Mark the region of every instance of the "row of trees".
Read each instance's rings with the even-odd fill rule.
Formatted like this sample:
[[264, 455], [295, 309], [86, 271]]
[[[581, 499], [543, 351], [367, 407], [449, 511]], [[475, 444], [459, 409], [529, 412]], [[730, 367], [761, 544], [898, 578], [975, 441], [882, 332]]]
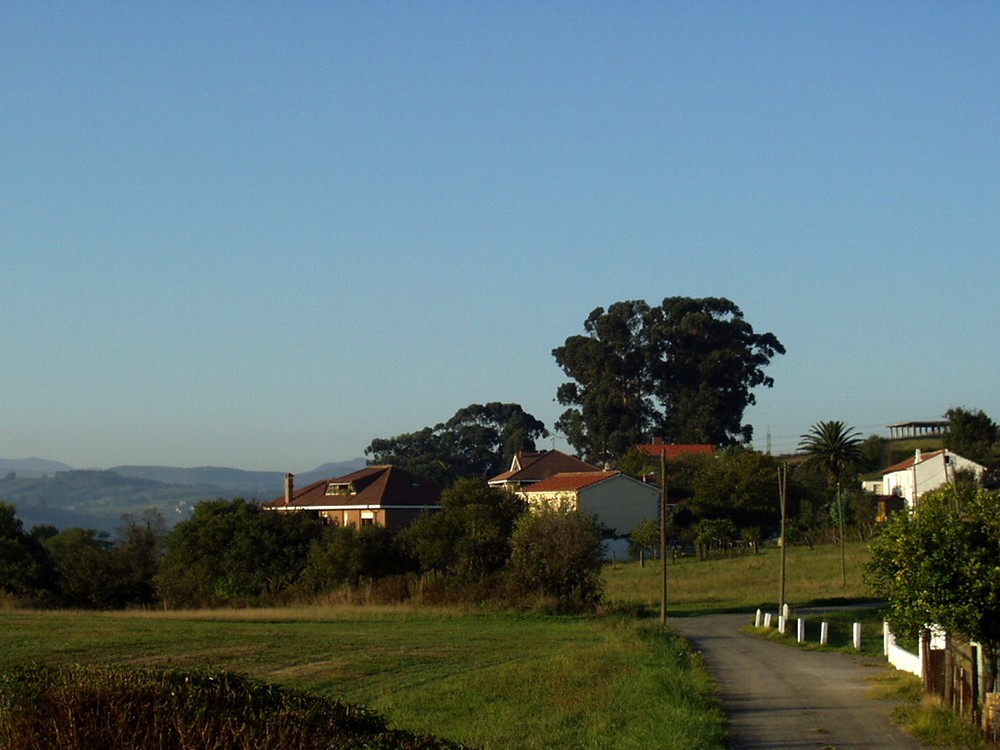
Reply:
[[91, 529], [74, 528], [59, 530], [52, 526], [39, 526], [26, 531], [13, 506], [0, 501], [0, 595], [45, 605], [75, 607], [115, 608], [133, 604], [144, 605], [153, 603], [157, 598], [154, 579], [163, 549], [162, 543], [167, 533], [162, 518], [156, 511], [149, 511], [140, 518], [126, 516], [114, 537]]
[[312, 599], [390, 578], [393, 598], [406, 598], [421, 590], [425, 596], [455, 599], [498, 597], [509, 603], [547, 601], [562, 610], [594, 607], [600, 595], [601, 535], [593, 519], [574, 514], [527, 514], [523, 503], [508, 493], [492, 489], [477, 480], [460, 480], [442, 494], [442, 511], [426, 515], [401, 532], [379, 526], [353, 527], [324, 526], [304, 513], [268, 511], [242, 499], [199, 502], [191, 517], [167, 532], [158, 514], [152, 512], [140, 521], [128, 518], [114, 539], [91, 530], [36, 528], [26, 532], [11, 506], [0, 503], [0, 595], [36, 605], [102, 608], [157, 604], [174, 607], [263, 604]]

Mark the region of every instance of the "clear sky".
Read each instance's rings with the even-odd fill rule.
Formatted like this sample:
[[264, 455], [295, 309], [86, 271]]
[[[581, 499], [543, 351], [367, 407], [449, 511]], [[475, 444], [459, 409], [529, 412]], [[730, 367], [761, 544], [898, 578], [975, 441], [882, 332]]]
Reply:
[[951, 406], [980, 408], [1000, 420], [1000, 43], [1000, 4], [993, 2], [676, 2], [4, 3], [0, 10], [0, 457], [46, 457], [82, 468], [141, 463], [300, 471], [359, 456], [371, 440], [434, 425], [470, 403], [513, 400], [551, 426], [562, 410], [553, 397], [563, 378], [550, 351], [578, 332], [591, 309], [628, 298], [660, 302], [673, 295], [729, 297], [758, 331], [773, 331], [788, 350], [767, 369], [776, 382], [747, 413], [759, 446], [788, 451], [815, 421], [840, 418], [868, 435], [895, 421], [939, 418]]

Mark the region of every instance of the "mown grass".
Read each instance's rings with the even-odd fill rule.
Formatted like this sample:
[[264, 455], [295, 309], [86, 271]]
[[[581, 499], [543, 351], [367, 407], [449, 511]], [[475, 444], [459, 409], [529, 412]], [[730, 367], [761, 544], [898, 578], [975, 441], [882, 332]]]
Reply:
[[33, 661], [49, 665], [116, 664], [167, 669], [209, 668], [246, 674], [271, 683], [369, 707], [387, 718], [391, 726], [484, 748], [724, 748], [724, 718], [713, 695], [711, 684], [684, 643], [655, 627], [618, 618], [555, 617], [317, 608], [286, 610], [165, 613], [1, 612], [0, 625], [5, 634], [0, 654], [0, 670]]
[[[776, 609], [780, 593], [780, 549], [768, 547], [755, 554], [749, 553], [700, 561], [692, 557], [682, 557], [667, 563], [668, 596], [667, 616], [681, 616], [718, 611], [752, 610], [758, 607]], [[863, 600], [869, 593], [862, 579], [863, 567], [870, 555], [867, 543], [851, 542], [845, 545], [846, 585], [842, 585], [841, 556], [839, 545], [827, 544], [814, 547], [789, 547], [786, 552], [786, 601], [795, 607], [842, 601]], [[605, 599], [614, 607], [659, 613], [661, 597], [660, 560], [648, 561], [644, 568], [633, 562], [613, 564], [605, 572]]]

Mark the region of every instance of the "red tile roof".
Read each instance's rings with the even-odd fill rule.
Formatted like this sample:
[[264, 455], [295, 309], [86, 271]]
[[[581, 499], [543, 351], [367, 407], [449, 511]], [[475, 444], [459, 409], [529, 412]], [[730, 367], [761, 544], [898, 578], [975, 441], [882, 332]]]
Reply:
[[547, 478], [539, 482], [525, 486], [521, 491], [526, 493], [545, 492], [578, 491], [588, 486], [602, 482], [621, 473], [617, 471], [592, 471], [590, 472], [574, 472], [560, 473]]
[[667, 461], [673, 460], [682, 455], [705, 455], [712, 456], [714, 452], [713, 446], [709, 444], [675, 444], [654, 443], [650, 444], [643, 444], [638, 446], [639, 450], [650, 456], [657, 457], [666, 452]]
[[[911, 456], [903, 461], [882, 470], [882, 475], [912, 468], [914, 466], [916, 457], [915, 456]], [[944, 453], [944, 449], [931, 452], [923, 453], [921, 455], [921, 463], [929, 459]]]
[[[284, 508], [345, 507], [357, 506], [368, 507], [410, 506], [415, 507], [436, 507], [440, 505], [441, 488], [434, 483], [401, 468], [387, 465], [367, 467], [343, 476], [319, 481], [302, 488], [294, 488], [291, 503], [286, 503], [284, 494], [264, 504], [267, 508], [278, 509]], [[343, 494], [336, 492], [337, 488], [343, 488]]]

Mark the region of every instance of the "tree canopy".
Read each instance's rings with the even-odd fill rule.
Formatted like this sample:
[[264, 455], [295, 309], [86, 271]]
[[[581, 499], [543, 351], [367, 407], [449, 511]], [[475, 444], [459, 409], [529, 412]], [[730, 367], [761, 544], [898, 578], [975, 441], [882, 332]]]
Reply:
[[305, 564], [311, 542], [320, 536], [322, 527], [305, 513], [265, 511], [258, 504], [238, 499], [204, 501], [197, 504], [191, 517], [177, 525], [168, 538], [157, 578], [157, 586], [163, 602], [169, 606], [212, 606], [227, 603], [246, 604], [283, 590], [295, 582]]
[[777, 495], [777, 464], [771, 456], [759, 452], [738, 447], [719, 453], [715, 460], [707, 462], [694, 479], [694, 496], [688, 505], [691, 510], [700, 520], [728, 519], [741, 531], [756, 529], [762, 532], [769, 532], [777, 529], [780, 521], [780, 507]]
[[677, 443], [706, 443], [723, 446], [750, 442], [753, 426], [741, 423], [746, 407], [755, 403], [754, 388], [773, 386], [773, 379], [763, 373], [773, 357], [786, 351], [773, 333], [756, 333], [733, 302], [724, 298], [667, 297], [658, 307], [637, 299], [594, 309], [584, 323], [584, 335], [573, 335], [552, 351], [557, 363], [571, 380], [557, 388], [557, 401], [568, 408], [555, 425], [588, 462], [615, 460], [652, 433]]
[[405, 433], [394, 437], [373, 439], [365, 451], [370, 464], [391, 464], [432, 480], [446, 488], [459, 478], [490, 477], [504, 471], [517, 451], [535, 451], [535, 441], [548, 435], [545, 425], [517, 404], [492, 402], [485, 404], [473, 404], [459, 410], [445, 422], [410, 433]]
[[454, 574], [462, 581], [471, 581], [500, 571], [506, 564], [511, 552], [510, 540], [515, 524], [525, 510], [525, 502], [513, 493], [489, 487], [479, 479], [460, 479], [442, 494], [440, 512], [424, 514], [401, 533], [403, 544], [418, 561], [424, 571], [444, 571]]
[[1000, 438], [1000, 427], [980, 409], [974, 410], [959, 407], [949, 409], [944, 415], [948, 422], [948, 428], [944, 440], [945, 447], [962, 456], [983, 465], [990, 465], [996, 462], [997, 443]]
[[[987, 654], [986, 665], [993, 665], [1000, 645], [1000, 493], [969, 487], [959, 491], [949, 486], [923, 495], [915, 512], [894, 514], [872, 546], [872, 556], [866, 567], [866, 579], [878, 595], [887, 597], [890, 604], [888, 619], [897, 632], [913, 636], [933, 623], [982, 644]], [[995, 683], [996, 673], [988, 676]]]
[[815, 423], [807, 433], [801, 436], [799, 450], [808, 455], [802, 467], [814, 467], [822, 469], [828, 475], [831, 486], [836, 485], [842, 473], [849, 467], [863, 459], [861, 435], [843, 422], [834, 420]]

